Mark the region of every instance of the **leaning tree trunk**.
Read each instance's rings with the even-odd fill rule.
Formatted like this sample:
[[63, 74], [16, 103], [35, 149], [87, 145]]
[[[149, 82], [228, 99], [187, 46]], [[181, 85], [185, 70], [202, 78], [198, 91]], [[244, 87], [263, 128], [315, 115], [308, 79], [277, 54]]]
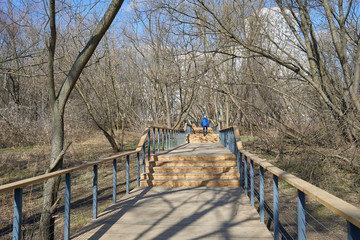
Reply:
[[[66, 148], [64, 150], [64, 114], [65, 106], [72, 91], [82, 71], [88, 62], [102, 38], [108, 29], [122, 6], [123, 0], [112, 0], [106, 12], [92, 33], [89, 40], [84, 48], [77, 57], [62, 85], [57, 95], [55, 94], [54, 65], [54, 60], [56, 40], [55, 12], [55, 0], [50, 0], [49, 3], [51, 37], [49, 42], [50, 44], [48, 48], [49, 52], [49, 77], [48, 82], [52, 121], [52, 152], [50, 166], [47, 172], [55, 171], [62, 168], [63, 158]], [[45, 240], [48, 239], [54, 239], [54, 215], [58, 201], [57, 197], [57, 193], [59, 186], [60, 178], [54, 178], [44, 182], [43, 204], [42, 213], [40, 222], [41, 238]]]
[[[57, 193], [59, 187], [60, 181], [60, 177], [48, 179], [44, 184], [43, 201], [43, 205], [41, 217], [40, 222], [40, 229], [41, 239], [54, 239], [54, 227], [55, 219], [54, 214], [55, 214], [58, 202]], [[51, 124], [52, 128], [52, 147], [51, 160], [50, 167], [46, 170], [47, 173], [55, 171], [61, 169], [63, 164], [62, 154], [64, 145], [64, 126], [63, 111], [58, 108], [58, 106], [54, 106], [52, 110], [52, 120]]]

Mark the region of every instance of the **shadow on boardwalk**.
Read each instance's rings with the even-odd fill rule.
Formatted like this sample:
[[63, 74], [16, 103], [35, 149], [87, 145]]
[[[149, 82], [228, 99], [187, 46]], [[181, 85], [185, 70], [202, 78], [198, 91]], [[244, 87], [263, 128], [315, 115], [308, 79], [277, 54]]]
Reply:
[[97, 220], [93, 220], [90, 224], [72, 237], [72, 239], [184, 239], [271, 239], [272, 237], [264, 224], [259, 222], [259, 217], [255, 209], [251, 206], [247, 197], [241, 193], [240, 188], [229, 188], [225, 187], [211, 188], [201, 187], [199, 188], [136, 188], [128, 195], [121, 199], [115, 204], [102, 213]]

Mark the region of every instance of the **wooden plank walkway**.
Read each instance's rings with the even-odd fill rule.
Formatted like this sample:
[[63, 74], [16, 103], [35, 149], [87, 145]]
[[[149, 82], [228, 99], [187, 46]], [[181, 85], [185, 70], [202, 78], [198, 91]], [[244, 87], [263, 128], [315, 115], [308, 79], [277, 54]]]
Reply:
[[[98, 219], [94, 220], [71, 238], [76, 240], [83, 239], [108, 239], [112, 240], [119, 239], [152, 239], [156, 240], [169, 239], [211, 239], [273, 239], [272, 235], [267, 229], [265, 224], [261, 223], [257, 211], [251, 206], [249, 198], [243, 194], [241, 189], [237, 187], [179, 187], [173, 188], [169, 187], [135, 188], [130, 194], [125, 196], [101, 214]], [[212, 156], [231, 155], [231, 152], [218, 143], [191, 143], [177, 147], [156, 155], [185, 156]]]

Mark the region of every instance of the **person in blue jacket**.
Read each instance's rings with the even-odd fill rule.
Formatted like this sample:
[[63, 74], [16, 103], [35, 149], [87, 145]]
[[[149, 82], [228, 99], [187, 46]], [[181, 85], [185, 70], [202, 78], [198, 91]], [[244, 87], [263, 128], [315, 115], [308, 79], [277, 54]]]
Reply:
[[203, 127], [203, 135], [205, 136], [207, 133], [207, 129], [209, 126], [209, 122], [207, 118], [205, 117], [204, 117], [201, 122], [201, 126]]

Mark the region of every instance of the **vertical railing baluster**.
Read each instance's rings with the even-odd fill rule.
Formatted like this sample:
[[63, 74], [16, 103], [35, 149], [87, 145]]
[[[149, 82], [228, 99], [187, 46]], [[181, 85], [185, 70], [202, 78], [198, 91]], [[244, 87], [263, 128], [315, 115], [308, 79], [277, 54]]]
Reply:
[[126, 193], [129, 194], [130, 188], [129, 184], [130, 172], [129, 174], [130, 166], [130, 157], [128, 154], [126, 157]]
[[171, 129], [169, 133], [170, 135], [169, 139], [170, 137], [170, 148], [174, 147], [173, 146], [173, 132]]
[[21, 234], [22, 216], [22, 199], [23, 189], [21, 188], [16, 188], [14, 191], [14, 204], [13, 223], [13, 240], [21, 240]]
[[298, 191], [297, 203], [298, 217], [298, 240], [305, 240], [306, 238], [306, 227], [305, 208], [305, 193], [299, 190]]
[[65, 176], [65, 200], [64, 219], [64, 240], [66, 240], [70, 239], [70, 211], [71, 193], [71, 177], [70, 173], [67, 173]]
[[347, 240], [358, 240], [360, 239], [359, 235], [360, 237], [360, 228], [351, 223], [347, 221]]
[[140, 155], [138, 151], [137, 153], [137, 187], [141, 186], [140, 185]]
[[240, 173], [240, 153], [236, 147], [236, 154], [237, 168], [237, 172]]
[[177, 131], [173, 130], [173, 147], [177, 146], [176, 145], [176, 132]]
[[143, 172], [144, 174], [146, 169], [145, 156], [145, 142], [142, 148], [142, 156], [143, 164], [142, 169], [143, 167]]
[[112, 196], [113, 200], [113, 203], [116, 203], [117, 187], [117, 160], [115, 159], [113, 159], [113, 192]]
[[93, 219], [95, 219], [97, 218], [98, 200], [98, 195], [97, 197], [98, 189], [98, 167], [99, 166], [95, 165], [93, 167]]
[[168, 149], [168, 129], [165, 129], [165, 149]]
[[158, 130], [157, 134], [158, 132], [157, 136], [158, 134], [157, 139], [158, 137], [157, 141], [158, 139], [157, 143], [159, 145], [157, 147], [157, 151], [160, 152], [160, 128], [158, 128]]
[[155, 134], [156, 128], [153, 128], [153, 154], [155, 154], [155, 149], [156, 139], [156, 135]]
[[243, 175], [243, 155], [240, 151], [239, 154], [239, 164], [240, 170], [239, 168], [240, 176], [240, 187], [243, 187], [244, 186]]
[[274, 230], [274, 240], [279, 240], [279, 199], [278, 180], [278, 176], [274, 175], [273, 176], [273, 212]]
[[170, 146], [170, 141], [171, 143], [170, 134], [170, 130], [168, 130], [168, 146], [167, 146], [169, 150]]
[[247, 157], [245, 154], [244, 161], [244, 174], [245, 190], [245, 194], [248, 195], [248, 177], [247, 162]]
[[252, 159], [250, 159], [250, 181], [251, 185], [250, 183], [251, 187], [251, 205], [254, 206], [254, 201], [255, 197], [254, 190], [254, 163]]
[[164, 129], [162, 129], [162, 151], [166, 150], [164, 148]]
[[150, 160], [150, 143], [151, 145], [150, 138], [150, 130], [149, 128], [148, 137], [148, 160]]
[[264, 169], [261, 165], [260, 167], [260, 221], [263, 222], [264, 222]]

